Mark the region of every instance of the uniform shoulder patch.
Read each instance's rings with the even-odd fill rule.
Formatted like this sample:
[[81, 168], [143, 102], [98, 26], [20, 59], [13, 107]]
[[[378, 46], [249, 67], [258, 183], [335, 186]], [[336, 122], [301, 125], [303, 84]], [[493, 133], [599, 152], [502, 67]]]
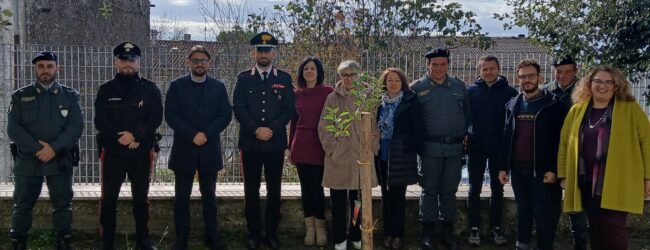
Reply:
[[238, 76], [245, 75], [250, 75], [251, 69], [249, 69], [239, 72], [237, 76], [240, 77]]

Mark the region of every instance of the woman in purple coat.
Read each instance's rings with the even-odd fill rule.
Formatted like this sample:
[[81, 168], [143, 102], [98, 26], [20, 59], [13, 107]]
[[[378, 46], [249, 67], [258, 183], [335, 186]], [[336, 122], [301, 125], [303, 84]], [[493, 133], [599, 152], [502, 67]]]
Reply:
[[327, 244], [325, 215], [324, 214], [325, 204], [324, 191], [321, 183], [323, 178], [324, 152], [318, 134], [318, 124], [325, 101], [329, 93], [333, 91], [331, 87], [323, 86], [324, 70], [321, 61], [315, 57], [306, 57], [300, 64], [298, 72], [298, 87], [295, 91], [296, 101], [296, 114], [290, 125], [289, 145], [290, 151], [289, 159], [297, 168], [301, 186], [302, 200], [305, 220], [306, 232], [304, 244], [309, 246], [314, 245], [323, 246]]

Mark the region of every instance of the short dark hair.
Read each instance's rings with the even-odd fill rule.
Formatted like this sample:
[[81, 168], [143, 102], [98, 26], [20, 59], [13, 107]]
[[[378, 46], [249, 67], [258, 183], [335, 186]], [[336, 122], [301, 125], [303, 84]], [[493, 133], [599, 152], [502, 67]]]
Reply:
[[382, 75], [381, 75], [379, 79], [385, 90], [386, 86], [386, 79], [389, 73], [396, 73], [400, 79], [401, 83], [401, 89], [402, 91], [410, 89], [409, 88], [409, 84], [408, 86], [407, 78], [405, 74], [401, 69], [393, 67], [390, 67], [383, 71]]
[[299, 88], [303, 88], [307, 87], [306, 85], [306, 81], [303, 74], [304, 73], [304, 69], [307, 63], [312, 62], [315, 64], [317, 71], [317, 76], [316, 85], [320, 85], [323, 84], [324, 78], [324, 69], [322, 64], [320, 60], [316, 57], [310, 56], [306, 56], [302, 61], [299, 66], [298, 73], [298, 86]]
[[211, 56], [209, 52], [204, 46], [200, 45], [196, 45], [191, 48], [187, 58], [190, 59], [193, 55], [193, 54], [197, 53], [201, 53], [205, 54], [208, 58], [209, 59], [211, 59]]
[[496, 56], [488, 55], [489, 56], [484, 56], [480, 57], [479, 62], [479, 71], [480, 69], [480, 62], [487, 62], [492, 61], [496, 62], [498, 68], [500, 69], [500, 64], [498, 58]]
[[520, 61], [516, 68], [516, 72], [517, 72], [522, 68], [529, 67], [531, 66], [535, 68], [537, 72], [537, 74], [540, 74], [541, 70], [541, 68], [539, 64], [536, 60], [530, 59], [525, 59], [521, 61]]

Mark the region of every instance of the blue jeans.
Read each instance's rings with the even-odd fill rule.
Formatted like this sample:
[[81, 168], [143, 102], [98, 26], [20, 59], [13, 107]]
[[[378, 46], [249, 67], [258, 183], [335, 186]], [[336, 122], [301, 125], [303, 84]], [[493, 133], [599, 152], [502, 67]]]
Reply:
[[529, 244], [532, 237], [532, 231], [533, 223], [535, 221], [537, 237], [537, 245], [539, 249], [552, 249], [561, 210], [561, 188], [557, 183], [551, 184], [547, 184], [543, 183], [543, 176], [534, 176], [532, 169], [514, 167], [511, 172], [512, 185], [517, 205], [517, 241], [523, 243]]

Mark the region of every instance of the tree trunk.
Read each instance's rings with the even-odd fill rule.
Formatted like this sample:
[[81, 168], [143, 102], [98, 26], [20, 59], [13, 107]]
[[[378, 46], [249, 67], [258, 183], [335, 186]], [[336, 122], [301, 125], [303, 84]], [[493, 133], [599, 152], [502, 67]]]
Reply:
[[372, 145], [371, 138], [372, 114], [369, 112], [363, 112], [362, 115], [361, 153], [360, 162], [365, 164], [360, 166], [361, 168], [361, 182], [362, 212], [362, 222], [361, 226], [362, 230], [362, 250], [373, 250], [373, 230], [372, 207], [372, 192], [371, 188], [372, 168], [374, 167], [373, 160]]

